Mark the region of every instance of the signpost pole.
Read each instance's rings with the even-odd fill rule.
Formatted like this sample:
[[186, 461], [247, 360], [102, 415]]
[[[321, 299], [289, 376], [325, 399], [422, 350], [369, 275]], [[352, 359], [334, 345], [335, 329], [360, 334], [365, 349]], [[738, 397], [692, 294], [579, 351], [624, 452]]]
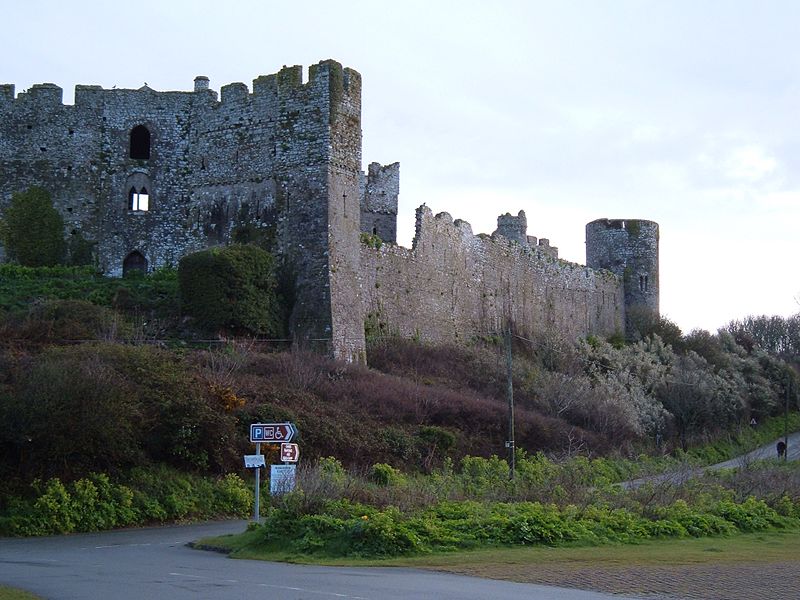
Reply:
[[512, 337], [511, 322], [509, 320], [505, 334], [507, 377], [508, 420], [508, 437], [506, 445], [509, 449], [509, 479], [514, 481], [515, 475], [515, 435], [513, 385]]
[[[260, 467], [256, 467], [255, 472], [255, 487], [254, 510], [254, 515], [253, 519], [257, 524], [260, 520]], [[261, 449], [260, 451], [261, 443], [256, 441], [256, 454], [259, 455], [261, 454]]]
[[785, 395], [784, 418], [784, 448], [783, 459], [785, 463], [788, 459], [789, 450], [788, 445], [788, 412], [791, 383], [791, 379], [787, 370], [786, 377]]

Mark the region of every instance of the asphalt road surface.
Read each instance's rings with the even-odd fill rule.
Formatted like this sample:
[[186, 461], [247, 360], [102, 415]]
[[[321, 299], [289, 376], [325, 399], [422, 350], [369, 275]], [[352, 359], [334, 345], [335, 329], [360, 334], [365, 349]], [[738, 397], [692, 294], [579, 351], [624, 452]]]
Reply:
[[[769, 459], [778, 457], [776, 446], [778, 439], [776, 441], [761, 447], [745, 455], [720, 463], [713, 465], [707, 468], [713, 469], [737, 467], [741, 467], [755, 460]], [[796, 460], [800, 459], [800, 432], [793, 432], [788, 435], [787, 451], [786, 456], [788, 460]], [[783, 436], [779, 439], [783, 440]]]
[[165, 599], [276, 600], [439, 600], [621, 600], [622, 596], [528, 584], [523, 584], [402, 568], [347, 568], [308, 566], [230, 559], [221, 554], [191, 549], [185, 544], [202, 537], [244, 531], [244, 520], [208, 524], [125, 530], [44, 538], [0, 539], [0, 583], [28, 590], [48, 599], [119, 600]]
[[[329, 599], [374, 600], [611, 600], [622, 600], [622, 596], [528, 584], [522, 584], [410, 569], [390, 568], [347, 568], [308, 566], [230, 559], [220, 554], [190, 549], [186, 544], [199, 538], [244, 531], [246, 521], [228, 521], [207, 524], [124, 530], [100, 533], [41, 538], [14, 539], [0, 538], [0, 583], [28, 590], [51, 600], [165, 599], [176, 600], [203, 598], [216, 599], [324, 600]], [[737, 459], [704, 468], [709, 469], [742, 466], [753, 460], [777, 456], [774, 442]], [[800, 459], [800, 432], [789, 435], [788, 456], [790, 460]], [[661, 480], [678, 480], [690, 477], [700, 470], [657, 476]], [[642, 485], [643, 479], [628, 486]]]
[[[678, 471], [640, 478], [635, 480], [624, 482], [620, 485], [625, 488], [637, 488], [646, 483], [659, 484], [657, 483], [680, 484], [709, 470], [717, 470], [727, 468], [743, 468], [754, 461], [767, 459], [778, 458], [776, 445], [778, 440], [775, 441], [760, 447], [744, 455], [722, 462], [704, 467], [688, 468]], [[800, 460], [800, 432], [792, 432], [788, 436], [786, 459], [790, 461]], [[780, 440], [785, 439], [781, 436]]]

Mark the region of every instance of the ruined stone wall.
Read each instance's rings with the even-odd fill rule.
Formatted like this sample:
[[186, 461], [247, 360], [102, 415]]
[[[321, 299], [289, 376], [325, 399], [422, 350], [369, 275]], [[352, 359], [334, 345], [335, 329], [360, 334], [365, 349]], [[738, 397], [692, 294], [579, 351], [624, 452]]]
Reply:
[[383, 242], [396, 243], [396, 231], [398, 208], [399, 184], [399, 162], [384, 166], [377, 163], [370, 163], [367, 174], [361, 177], [362, 198], [361, 207], [361, 231], [368, 234], [377, 235]]
[[[382, 325], [385, 331], [435, 341], [455, 341], [498, 332], [510, 316], [521, 336], [552, 329], [570, 336], [614, 334], [623, 328], [626, 308], [640, 303], [658, 309], [658, 225], [648, 221], [595, 221], [587, 230], [587, 267], [558, 260], [558, 250], [546, 240], [528, 236], [526, 214], [501, 216], [493, 236], [474, 236], [469, 224], [420, 208], [412, 250], [395, 246], [400, 165], [370, 164], [367, 175], [361, 172], [361, 76], [332, 60], [312, 66], [306, 83], [300, 66], [284, 67], [280, 72], [255, 79], [251, 89], [239, 82], [221, 87], [219, 98], [202, 75], [190, 92], [157, 92], [145, 86], [137, 90], [106, 90], [96, 86], [77, 86], [73, 107], [62, 104], [62, 90], [53, 84], [40, 84], [16, 96], [12, 85], [0, 85], [0, 213], [15, 193], [36, 184], [50, 191], [70, 234], [97, 242], [97, 265], [108, 274], [121, 275], [126, 259], [140, 254], [149, 269], [175, 264], [186, 253], [230, 241], [238, 235], [256, 235], [280, 257], [292, 282], [295, 302], [289, 323], [294, 340], [347, 360], [364, 360], [364, 325]], [[149, 156], [131, 157], [132, 133], [143, 126], [150, 135]], [[133, 210], [128, 201], [130, 188], [148, 190], [148, 210]], [[377, 249], [360, 244], [360, 232], [374, 233], [387, 243]]]
[[[360, 218], [358, 179], [361, 160], [360, 75], [331, 60], [310, 67], [308, 82], [304, 83], [302, 66], [286, 67], [277, 73], [255, 79], [251, 92], [243, 82], [223, 86], [218, 100], [205, 77], [197, 77], [193, 92], [157, 92], [145, 86], [137, 90], [108, 90], [95, 86], [76, 86], [74, 106], [62, 104], [62, 90], [53, 84], [37, 85], [15, 97], [13, 85], [0, 85], [0, 214], [15, 193], [36, 184], [49, 191], [70, 232], [96, 242], [97, 265], [107, 274], [122, 275], [125, 258], [139, 252], [147, 262], [147, 269], [176, 264], [182, 255], [210, 246], [229, 243], [238, 227], [252, 228], [282, 257], [294, 279], [296, 302], [290, 324], [295, 337], [330, 347], [332, 336], [330, 259], [337, 252], [330, 249], [333, 238], [353, 241], [337, 242], [340, 255], [350, 256], [346, 271], [356, 272]], [[132, 131], [142, 125], [150, 133], [149, 156], [131, 159]], [[146, 188], [149, 198], [148, 210], [131, 210], [129, 188]], [[332, 198], [339, 203], [346, 194], [352, 203], [346, 212], [330, 205]], [[352, 224], [351, 231], [338, 220], [340, 211]]]
[[610, 335], [621, 331], [624, 323], [623, 291], [621, 278], [607, 271], [600, 271], [556, 259], [537, 247], [527, 246], [500, 236], [474, 236], [469, 224], [442, 213], [434, 217], [430, 210], [423, 206], [417, 212], [416, 232], [412, 250], [388, 244], [376, 249], [365, 246], [361, 247], [363, 309], [369, 328], [430, 341], [465, 341], [479, 335], [495, 334], [501, 331], [507, 316], [511, 317], [520, 336], [533, 336], [544, 331], [556, 331], [571, 337], [593, 334]]

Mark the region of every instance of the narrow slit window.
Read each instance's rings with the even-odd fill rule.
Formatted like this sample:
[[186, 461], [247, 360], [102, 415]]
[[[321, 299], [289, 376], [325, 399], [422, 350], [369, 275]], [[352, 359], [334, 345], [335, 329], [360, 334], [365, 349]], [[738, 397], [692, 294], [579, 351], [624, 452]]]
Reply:
[[151, 135], [148, 129], [142, 125], [138, 125], [131, 130], [130, 137], [130, 159], [149, 160], [151, 152]]

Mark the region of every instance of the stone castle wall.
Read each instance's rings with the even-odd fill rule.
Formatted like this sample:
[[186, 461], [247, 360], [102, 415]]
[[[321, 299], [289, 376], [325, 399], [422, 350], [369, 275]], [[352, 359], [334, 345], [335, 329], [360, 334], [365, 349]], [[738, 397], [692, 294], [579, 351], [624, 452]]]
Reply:
[[607, 271], [596, 270], [554, 258], [549, 251], [498, 235], [474, 235], [469, 224], [442, 213], [435, 216], [424, 206], [417, 210], [416, 233], [412, 249], [386, 244], [377, 249], [364, 245], [361, 250], [361, 272], [362, 308], [369, 326], [379, 332], [436, 341], [467, 341], [478, 335], [492, 335], [501, 332], [509, 315], [519, 335], [532, 336], [543, 331], [557, 331], [570, 337], [583, 336], [590, 334], [610, 335], [623, 331], [625, 311], [622, 279]]
[[[294, 340], [349, 360], [364, 360], [365, 326], [380, 325], [387, 331], [434, 341], [455, 341], [498, 332], [510, 317], [521, 336], [554, 329], [570, 336], [609, 335], [624, 330], [627, 309], [638, 304], [658, 309], [658, 225], [648, 221], [596, 221], [587, 225], [587, 267], [561, 261], [548, 240], [528, 236], [526, 214], [500, 216], [495, 234], [474, 236], [469, 225], [423, 207], [418, 211], [416, 236], [411, 250], [395, 246], [400, 166], [372, 164], [362, 173], [361, 75], [332, 60], [310, 66], [307, 83], [299, 65], [253, 80], [251, 89], [241, 82], [223, 86], [218, 97], [205, 77], [196, 77], [193, 92], [156, 92], [145, 85], [137, 90], [109, 90], [94, 86], [76, 86], [74, 105], [63, 105], [61, 88], [43, 83], [15, 96], [13, 85], [0, 85], [0, 214], [14, 193], [35, 185], [48, 189], [66, 224], [66, 233], [96, 242], [97, 265], [107, 274], [122, 275], [126, 268], [150, 269], [176, 264], [184, 254], [229, 242], [243, 232], [255, 232], [282, 259], [296, 296], [289, 325]], [[131, 192], [145, 192], [146, 209]], [[388, 243], [374, 249], [378, 237]]]
[[[76, 86], [74, 105], [62, 105], [62, 90], [53, 84], [40, 84], [15, 96], [13, 85], [0, 85], [0, 213], [14, 194], [36, 184], [48, 190], [66, 223], [67, 233], [95, 242], [98, 267], [106, 273], [121, 276], [130, 257], [140, 255], [147, 270], [177, 263], [181, 256], [206, 247], [229, 243], [236, 227], [247, 225], [260, 231], [287, 262], [295, 279], [296, 301], [290, 325], [295, 336], [329, 344], [332, 338], [330, 265], [331, 221], [338, 223], [330, 198], [351, 197], [348, 219], [355, 223], [355, 241], [343, 249], [348, 256], [357, 255], [361, 134], [360, 119], [361, 75], [333, 61], [324, 61], [309, 68], [308, 81], [304, 83], [302, 67], [294, 66], [254, 80], [251, 92], [245, 84], [235, 83], [222, 87], [219, 99], [204, 77], [197, 78], [192, 92], [157, 92], [145, 86], [137, 90], [103, 89], [97, 86]], [[147, 157], [135, 157], [132, 146], [134, 128], [145, 127], [150, 138]], [[130, 187], [147, 189], [149, 204], [146, 210], [133, 210], [128, 198]]]

